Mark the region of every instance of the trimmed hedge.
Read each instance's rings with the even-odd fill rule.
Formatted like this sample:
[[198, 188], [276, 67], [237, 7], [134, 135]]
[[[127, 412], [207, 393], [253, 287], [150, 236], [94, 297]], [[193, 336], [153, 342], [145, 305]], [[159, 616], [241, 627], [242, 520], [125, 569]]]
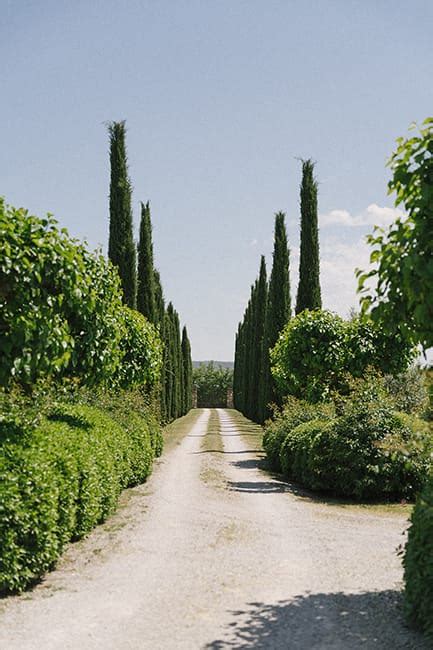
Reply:
[[95, 407], [85, 405], [59, 404], [34, 428], [21, 428], [15, 424], [2, 421], [0, 428], [0, 472], [2, 479], [0, 486], [0, 592], [22, 591], [54, 566], [67, 541], [79, 539], [114, 511], [121, 489], [143, 482], [150, 474], [155, 451], [159, 451], [160, 433], [156, 432], [157, 425], [153, 417], [131, 412], [128, 417], [128, 427], [124, 427], [125, 411], [117, 411], [117, 418]]
[[409, 529], [404, 559], [405, 579], [405, 608], [408, 622], [426, 633], [433, 642], [433, 478], [426, 487], [418, 499], [411, 518], [411, 525]]

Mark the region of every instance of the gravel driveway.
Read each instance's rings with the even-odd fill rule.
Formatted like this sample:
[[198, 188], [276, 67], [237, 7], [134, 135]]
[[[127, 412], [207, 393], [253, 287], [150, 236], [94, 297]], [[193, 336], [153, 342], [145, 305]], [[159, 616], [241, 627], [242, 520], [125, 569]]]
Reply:
[[182, 418], [185, 435], [170, 445], [147, 484], [125, 492], [119, 512], [82, 542], [71, 545], [58, 567], [41, 585], [21, 596], [0, 601], [0, 650], [96, 650], [150, 649], [155, 650], [245, 648], [288, 649], [427, 648], [420, 637], [404, 628], [400, 614], [402, 569], [396, 551], [408, 522], [399, 516], [347, 508], [308, 499], [289, 486], [263, 471], [256, 451], [258, 431], [230, 411], [205, 409]]

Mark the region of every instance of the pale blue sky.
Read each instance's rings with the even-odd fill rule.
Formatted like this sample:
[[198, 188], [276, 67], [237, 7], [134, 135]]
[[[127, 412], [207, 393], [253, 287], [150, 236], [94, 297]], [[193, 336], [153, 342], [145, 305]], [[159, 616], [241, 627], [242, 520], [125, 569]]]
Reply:
[[0, 192], [9, 202], [41, 215], [50, 210], [75, 237], [86, 238], [92, 247], [107, 243], [109, 174], [106, 121], [126, 119], [135, 219], [138, 226], [139, 201], [151, 200], [156, 257], [167, 300], [172, 300], [190, 331], [194, 359], [232, 359], [234, 334], [264, 252], [270, 260], [274, 211], [286, 210], [292, 257], [293, 285], [297, 275], [300, 164], [295, 157], [313, 157], [317, 162], [321, 224], [323, 304], [345, 315], [357, 301], [352, 268], [366, 263], [369, 252], [361, 240], [373, 222], [385, 222], [394, 214], [381, 209], [393, 205], [385, 190], [389, 174], [384, 165], [397, 136], [404, 134], [410, 122], [433, 114], [433, 2], [323, 0], [314, 2], [238, 1], [50, 1], [0, 0], [0, 71], [1, 105]]

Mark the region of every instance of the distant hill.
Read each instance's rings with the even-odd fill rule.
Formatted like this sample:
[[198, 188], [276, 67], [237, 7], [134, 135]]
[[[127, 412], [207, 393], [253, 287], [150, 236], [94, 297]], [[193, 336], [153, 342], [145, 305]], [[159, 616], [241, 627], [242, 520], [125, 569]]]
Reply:
[[[218, 361], [212, 360], [213, 364], [220, 367], [233, 369], [234, 367], [234, 362], [232, 361]], [[201, 365], [206, 365], [211, 362], [209, 361], [211, 360], [206, 360], [202, 361], [193, 361], [193, 367], [198, 367]]]

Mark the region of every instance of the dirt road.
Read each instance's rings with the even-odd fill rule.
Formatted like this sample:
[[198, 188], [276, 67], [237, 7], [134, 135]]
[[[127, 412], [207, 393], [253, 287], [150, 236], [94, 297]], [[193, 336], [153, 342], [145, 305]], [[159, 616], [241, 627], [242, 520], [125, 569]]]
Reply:
[[85, 540], [70, 547], [59, 566], [41, 585], [24, 595], [0, 601], [0, 650], [95, 650], [151, 649], [156, 650], [244, 648], [289, 649], [426, 648], [422, 640], [403, 626], [400, 613], [401, 564], [396, 552], [407, 524], [400, 516], [324, 503], [306, 498], [290, 486], [262, 471], [256, 450], [258, 431], [232, 411], [195, 411], [171, 428], [172, 441], [148, 484], [125, 492], [119, 512]]

